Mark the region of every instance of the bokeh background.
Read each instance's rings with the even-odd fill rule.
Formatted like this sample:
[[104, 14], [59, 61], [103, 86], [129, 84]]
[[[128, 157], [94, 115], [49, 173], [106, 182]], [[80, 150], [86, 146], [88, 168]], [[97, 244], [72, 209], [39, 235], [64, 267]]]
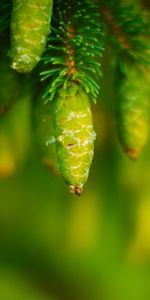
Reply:
[[[115, 124], [115, 95], [114, 74], [110, 67], [110, 58], [112, 51], [108, 46], [103, 63], [103, 76], [101, 80], [101, 91], [97, 104], [92, 107], [94, 119], [94, 124], [97, 135], [94, 158], [88, 182], [81, 197], [70, 195], [61, 177], [42, 165], [38, 157], [37, 146], [34, 140], [32, 121], [28, 122], [27, 116], [31, 119], [30, 101], [25, 102], [22, 116], [20, 124], [20, 106], [15, 112], [16, 116], [15, 123], [19, 145], [26, 145], [29, 154], [24, 155], [24, 162], [18, 172], [11, 172], [16, 165], [21, 166], [19, 156], [23, 157], [24, 150], [21, 146], [16, 154], [15, 163], [11, 150], [14, 146], [14, 137], [9, 138], [9, 148], [3, 136], [4, 135], [1, 128], [0, 138], [3, 142], [5, 151], [1, 154], [0, 205], [0, 299], [5, 300], [115, 300], [150, 300], [150, 154], [150, 141], [145, 147], [138, 161], [132, 162], [124, 155], [117, 140]], [[11, 120], [6, 133], [11, 127]]]

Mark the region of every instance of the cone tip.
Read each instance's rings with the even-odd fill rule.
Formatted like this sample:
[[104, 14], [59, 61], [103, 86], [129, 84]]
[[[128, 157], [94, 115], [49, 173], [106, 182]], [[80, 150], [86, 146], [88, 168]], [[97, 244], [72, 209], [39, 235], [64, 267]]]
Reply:
[[69, 189], [70, 193], [74, 194], [78, 196], [82, 196], [81, 195], [83, 191], [83, 186], [79, 186], [69, 185]]
[[125, 151], [130, 159], [132, 160], [136, 160], [138, 157], [140, 153], [140, 150], [139, 149], [125, 148]]

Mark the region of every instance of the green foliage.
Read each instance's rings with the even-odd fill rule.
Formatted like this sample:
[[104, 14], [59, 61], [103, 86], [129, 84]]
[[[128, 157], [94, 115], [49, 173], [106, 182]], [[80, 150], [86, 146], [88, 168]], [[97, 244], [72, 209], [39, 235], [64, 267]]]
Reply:
[[102, 19], [105, 25], [109, 39], [116, 50], [125, 55], [131, 60], [138, 62], [140, 64], [150, 64], [150, 56], [147, 50], [150, 49], [149, 43], [147, 43], [150, 36], [149, 25], [145, 17], [145, 14], [137, 4], [133, 3], [129, 5], [124, 5], [123, 1], [118, 1], [116, 6], [116, 2], [112, 0], [101, 0], [100, 3], [100, 8], [102, 15]]
[[[149, 287], [150, 269], [150, 174], [149, 168], [150, 160], [150, 143], [142, 149], [148, 137], [149, 117], [149, 47], [148, 30], [142, 22], [135, 22], [138, 33], [136, 36], [134, 22], [125, 24], [125, 19], [132, 20], [138, 15], [143, 17], [143, 5], [140, 12], [136, 6], [141, 4], [140, 0], [105, 1], [105, 6], [110, 7], [110, 3], [114, 3], [112, 13], [106, 13], [102, 8], [103, 0], [80, 1], [56, 0], [53, 14], [52, 31], [49, 35], [46, 51], [36, 69], [27, 76], [10, 69], [8, 53], [10, 35], [9, 30], [9, 17], [5, 27], [0, 23], [2, 31], [0, 35], [2, 52], [0, 66], [0, 101], [2, 109], [6, 113], [0, 116], [0, 178], [0, 257], [0, 300], [45, 300], [49, 299], [62, 300], [148, 300], [150, 293]], [[78, 75], [90, 76], [101, 88], [101, 96], [93, 99], [93, 88], [90, 84], [83, 85], [84, 81], [73, 80], [71, 74], [68, 80], [62, 75], [60, 85], [51, 86], [65, 66], [59, 64], [55, 66], [52, 61], [47, 62], [51, 57], [63, 62], [66, 55], [62, 50], [65, 41], [59, 39], [59, 34], [62, 39], [67, 37], [74, 48], [74, 59], [77, 63]], [[38, 161], [36, 151], [47, 168], [55, 164], [56, 153], [59, 159], [59, 169], [71, 192], [80, 194], [86, 181], [94, 152], [93, 169], [84, 193], [79, 201], [67, 192], [61, 179], [42, 167]], [[63, 27], [70, 18], [75, 28], [82, 30], [87, 17], [87, 31], [82, 32], [83, 42], [77, 45], [77, 34], [74, 41], [64, 33], [60, 23], [60, 17], [64, 19]], [[138, 160], [133, 163], [122, 154], [115, 140], [116, 130], [114, 119], [117, 108], [117, 131], [123, 148], [132, 159], [142, 152]], [[96, 55], [96, 45], [102, 44], [102, 40], [106, 41], [102, 62], [103, 77], [100, 81], [101, 68], [98, 64], [102, 50]], [[94, 135], [90, 104], [88, 104], [97, 98], [97, 105], [92, 106], [94, 126], [97, 133], [97, 139], [94, 146]], [[39, 73], [46, 71], [54, 73], [41, 83]], [[56, 92], [50, 103], [51, 94], [47, 94], [43, 101], [41, 95], [54, 88]], [[103, 34], [97, 34], [93, 45], [94, 29], [98, 26]], [[144, 43], [143, 49], [136, 46], [135, 39]], [[76, 20], [76, 9], [80, 5], [82, 12]], [[87, 40], [95, 48], [91, 50], [84, 44]], [[129, 12], [128, 2], [134, 4], [134, 9]], [[26, 166], [17, 177], [18, 171], [26, 161]], [[30, 137], [36, 141], [30, 149]], [[123, 6], [125, 15], [119, 16]], [[31, 156], [26, 160], [29, 148]], [[90, 3], [89, 9], [84, 3]], [[143, 22], [149, 22], [147, 16]], [[91, 52], [87, 59], [86, 52]], [[132, 50], [127, 47], [132, 44]], [[90, 57], [93, 52], [96, 57]], [[29, 80], [32, 84], [29, 90]], [[79, 67], [81, 62], [84, 69]], [[144, 31], [138, 29], [142, 26]], [[114, 13], [120, 8], [120, 12]], [[115, 78], [116, 84], [112, 84]]]
[[99, 60], [102, 54], [103, 48], [101, 26], [99, 20], [100, 15], [98, 11], [98, 6], [90, 0], [78, 1], [74, 2], [69, 0], [64, 2], [65, 1], [55, 0], [54, 13], [52, 21], [52, 30], [48, 40], [47, 50], [41, 60], [47, 65], [47, 69], [41, 72], [42, 80], [47, 80], [48, 86], [44, 94], [44, 95], [48, 100], [52, 100], [57, 94], [60, 87], [67, 87], [69, 82], [74, 82], [79, 83], [82, 88], [88, 93], [90, 97], [95, 103], [99, 90], [99, 78], [101, 73]]
[[[148, 138], [149, 102], [149, 84], [148, 73], [150, 60], [149, 35], [149, 21], [148, 16], [140, 5], [140, 1], [128, 4], [132, 1], [120, 1], [108, 0], [97, 1], [91, 0], [76, 1], [66, 0], [54, 0], [54, 6], [52, 0], [31, 1], [13, 0], [11, 10], [11, 4], [8, 0], [0, 6], [1, 17], [0, 32], [4, 32], [6, 39], [2, 58], [0, 79], [1, 85], [0, 90], [1, 94], [0, 107], [2, 112], [7, 112], [15, 102], [14, 98], [20, 98], [22, 85], [18, 80], [22, 81], [23, 76], [10, 69], [8, 59], [6, 59], [9, 37], [11, 41], [11, 48], [9, 52], [12, 68], [21, 73], [30, 72], [29, 79], [33, 85], [32, 89], [36, 90], [36, 94], [43, 94], [44, 101], [38, 95], [34, 105], [34, 131], [37, 141], [37, 147], [43, 162], [49, 167], [53, 159], [55, 166], [54, 144], [56, 144], [56, 151], [59, 163], [59, 170], [72, 191], [79, 194], [82, 190], [83, 186], [87, 179], [93, 155], [94, 144], [94, 135], [89, 100], [96, 102], [100, 89], [101, 63], [104, 50], [104, 40], [106, 44], [106, 52], [108, 43], [112, 48], [115, 54], [115, 60], [113, 54], [109, 56], [110, 70], [112, 65], [116, 67], [114, 74], [117, 79], [116, 89], [117, 95], [117, 100], [115, 104], [117, 108], [117, 131], [123, 148], [131, 158], [136, 158], [141, 151]], [[84, 127], [82, 117], [78, 125], [80, 111], [87, 116], [87, 128]], [[66, 132], [65, 126], [72, 136], [64, 135], [64, 144], [57, 140]], [[69, 155], [76, 149], [76, 159], [70, 159]], [[71, 122], [67, 120], [72, 112], [76, 117]], [[79, 132], [81, 143], [81, 147], [73, 142], [78, 139]], [[5, 94], [5, 84], [9, 86], [9, 91]], [[71, 101], [77, 105], [73, 107], [69, 106]], [[51, 99], [54, 107], [53, 112], [50, 103]], [[79, 125], [82, 125], [78, 133], [76, 131]], [[82, 151], [89, 152], [89, 157]], [[25, 82], [24, 90], [28, 88]], [[90, 141], [87, 146], [85, 147], [87, 140]], [[52, 129], [52, 120], [53, 119], [54, 128]], [[40, 78], [43, 83], [38, 83]], [[10, 30], [4, 30], [10, 26]], [[32, 71], [37, 66], [36, 71]], [[53, 136], [54, 129], [55, 141]]]

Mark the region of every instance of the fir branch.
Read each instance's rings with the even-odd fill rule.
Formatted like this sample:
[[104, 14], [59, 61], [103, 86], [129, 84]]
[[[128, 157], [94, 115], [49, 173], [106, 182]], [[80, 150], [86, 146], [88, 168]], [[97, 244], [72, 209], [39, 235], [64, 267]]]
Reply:
[[149, 27], [144, 15], [140, 8], [134, 4], [126, 6], [120, 1], [118, 1], [116, 6], [116, 1], [110, 0], [101, 0], [100, 3], [100, 10], [103, 21], [106, 26], [108, 34], [109, 39], [116, 49], [127, 56], [130, 59], [134, 61], [138, 61], [139, 64], [150, 64], [150, 56], [149, 51], [150, 47], [147, 42], [150, 37]]
[[67, 87], [69, 82], [76, 82], [87, 91], [95, 103], [99, 90], [99, 78], [101, 74], [100, 65], [99, 61], [103, 51], [102, 35], [98, 10], [98, 6], [91, 0], [87, 0], [74, 2], [70, 0], [65, 1], [55, 0], [51, 29], [51, 33], [49, 36], [47, 50], [44, 54], [42, 60], [43, 65], [47, 65], [47, 68], [40, 73], [42, 80], [47, 80], [48, 86], [43, 96], [49, 100], [53, 100], [59, 88], [63, 86]]

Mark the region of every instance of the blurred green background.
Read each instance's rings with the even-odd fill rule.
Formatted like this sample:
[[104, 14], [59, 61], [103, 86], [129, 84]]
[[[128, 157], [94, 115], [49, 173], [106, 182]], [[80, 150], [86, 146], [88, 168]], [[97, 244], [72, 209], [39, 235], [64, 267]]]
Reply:
[[137, 162], [130, 162], [122, 152], [117, 142], [115, 130], [114, 111], [115, 94], [113, 88], [113, 77], [109, 70], [109, 65], [106, 58], [103, 66], [105, 70], [101, 83], [101, 98], [97, 105], [93, 107], [94, 120], [97, 136], [94, 159], [89, 178], [83, 194], [80, 198], [70, 195], [62, 180], [59, 176], [55, 176], [41, 165], [36, 152], [36, 145], [30, 141], [30, 150], [23, 169], [17, 174], [7, 179], [0, 179], [0, 265], [0, 299], [20, 300], [35, 299], [87, 299], [121, 300], [135, 299], [150, 300], [150, 175], [149, 168], [150, 158], [149, 154], [150, 145], [146, 146], [141, 156]]
[[[137, 162], [130, 162], [123, 153], [117, 141], [114, 116], [115, 104], [114, 75], [110, 70], [110, 48], [107, 49], [103, 63], [104, 74], [101, 80], [101, 89], [100, 98], [93, 107], [94, 123], [97, 134], [95, 149], [95, 155], [87, 184], [81, 198], [70, 195], [61, 177], [55, 175], [48, 168], [44, 168], [39, 159], [33, 135], [33, 127], [32, 122], [28, 123], [23, 113], [21, 120], [28, 126], [21, 126], [16, 117], [16, 126], [18, 134], [19, 145], [23, 145], [22, 139], [25, 140], [25, 144], [28, 149], [28, 156], [24, 155], [24, 149], [20, 146], [18, 152], [15, 151], [15, 163], [10, 152], [4, 151], [1, 156], [4, 163], [0, 170], [1, 175], [0, 186], [0, 299], [5, 300], [114, 300], [150, 300], [150, 163], [150, 141], [145, 148]], [[25, 162], [21, 170], [6, 179], [5, 175], [11, 174], [13, 169], [20, 164], [20, 154], [24, 156]], [[30, 119], [30, 104], [25, 102], [23, 110]], [[4, 149], [14, 148], [14, 138], [12, 134], [9, 147], [5, 142]], [[8, 132], [12, 126], [10, 121]], [[17, 111], [20, 117], [19, 105]]]

